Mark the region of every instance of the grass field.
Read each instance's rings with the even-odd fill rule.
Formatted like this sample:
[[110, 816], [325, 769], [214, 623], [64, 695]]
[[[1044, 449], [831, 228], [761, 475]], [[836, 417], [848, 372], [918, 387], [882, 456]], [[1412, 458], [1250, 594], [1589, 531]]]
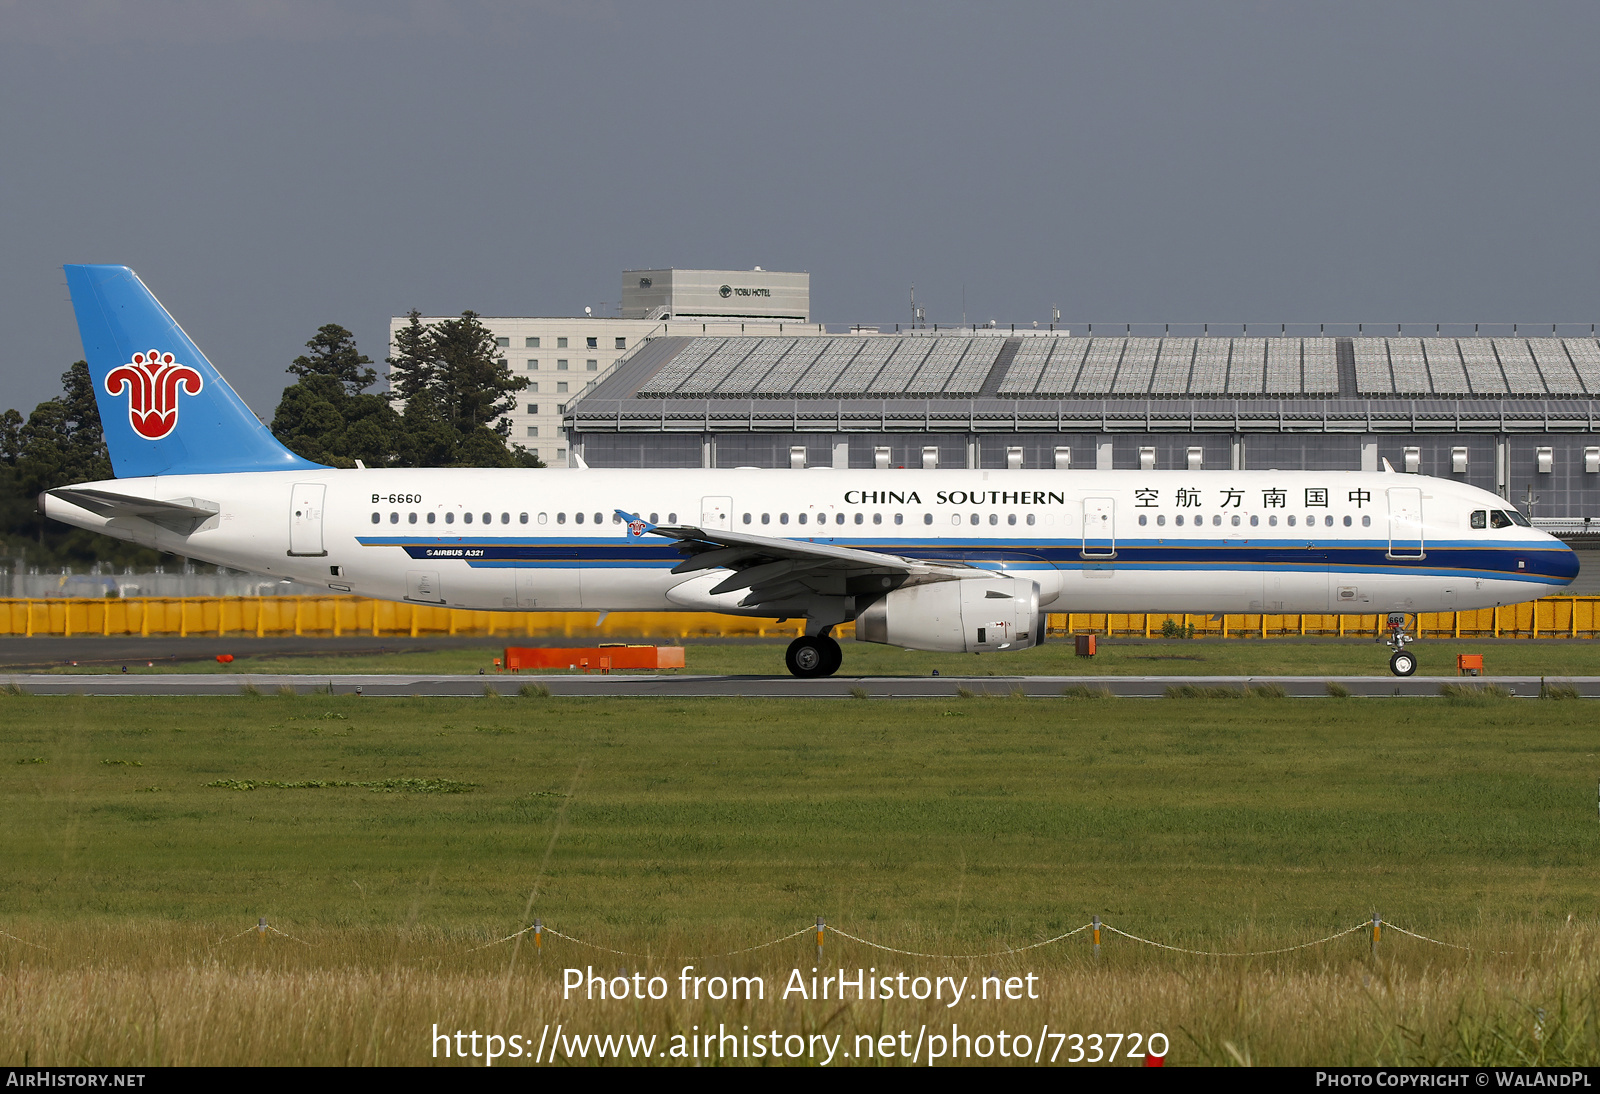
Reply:
[[[841, 676], [956, 675], [1388, 675], [1388, 648], [1369, 640], [1100, 640], [1096, 657], [1076, 658], [1071, 642], [1052, 642], [1029, 650], [987, 655], [937, 654], [845, 641]], [[130, 661], [129, 672], [476, 674], [481, 669], [491, 672], [503, 648], [486, 643], [482, 648], [326, 656], [252, 656], [248, 638], [217, 646], [237, 659], [225, 665], [212, 661]], [[1502, 640], [1498, 641], [1427, 641], [1408, 647], [1418, 656], [1421, 675], [1453, 675], [1458, 653], [1482, 653], [1490, 675], [1600, 676], [1600, 643], [1583, 640]], [[783, 641], [738, 643], [691, 643], [686, 650], [686, 673], [720, 675], [783, 675]], [[120, 664], [84, 663], [28, 671], [101, 673], [120, 670]]]
[[[963, 954], [1025, 946], [1082, 925], [1092, 914], [1141, 937], [1204, 950], [1261, 950], [1311, 941], [1380, 913], [1389, 922], [1475, 951], [1438, 947], [1388, 931], [1373, 963], [1364, 932], [1285, 956], [1235, 960], [1188, 957], [1108, 936], [1097, 964], [1083, 935], [1027, 953], [965, 962], [894, 956], [833, 935], [827, 962], [942, 975], [1036, 972], [1045, 998], [964, 1015], [972, 1027], [1164, 1030], [1174, 1062], [1301, 1062], [1600, 1060], [1596, 783], [1600, 733], [1580, 702], [991, 699], [851, 702], [709, 700], [240, 698], [106, 699], [0, 696], [0, 815], [8, 848], [0, 888], [0, 1059], [38, 1063], [428, 1062], [428, 1024], [536, 1034], [546, 1020], [594, 1032], [679, 1031], [708, 1021], [854, 1032], [963, 1017], [928, 1003], [580, 1004], [558, 998], [561, 966], [595, 964], [674, 973], [682, 963], [782, 982], [790, 968], [816, 964], [808, 935], [742, 958], [703, 958], [797, 932], [818, 915], [860, 937], [931, 954]], [[474, 951], [536, 917], [565, 935], [652, 958], [617, 956], [550, 937], [537, 960], [526, 940]], [[233, 938], [263, 915], [287, 936]]]

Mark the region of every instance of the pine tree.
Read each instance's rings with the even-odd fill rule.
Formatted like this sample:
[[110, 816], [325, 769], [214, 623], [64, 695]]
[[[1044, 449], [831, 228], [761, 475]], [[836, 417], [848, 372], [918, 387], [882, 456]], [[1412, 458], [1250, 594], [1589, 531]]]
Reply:
[[337, 324], [324, 325], [306, 345], [311, 353], [294, 359], [287, 371], [301, 378], [284, 390], [272, 423], [272, 431], [285, 446], [308, 460], [333, 466], [353, 467], [358, 459], [368, 466], [388, 466], [394, 462], [400, 445], [401, 422], [386, 397], [365, 391], [379, 380], [369, 358], [359, 352], [352, 333]]
[[39, 404], [15, 433], [16, 459], [17, 485], [26, 496], [71, 483], [109, 479], [113, 476], [87, 362], [77, 361], [62, 376], [63, 394]]
[[395, 355], [389, 358], [392, 398], [404, 402], [400, 463], [410, 466], [543, 466], [536, 455], [507, 443], [512, 423], [504, 416], [516, 406], [516, 393], [527, 387], [527, 379], [511, 375], [492, 334], [471, 311], [432, 325], [422, 324], [419, 311], [408, 312], [408, 324], [394, 335]]

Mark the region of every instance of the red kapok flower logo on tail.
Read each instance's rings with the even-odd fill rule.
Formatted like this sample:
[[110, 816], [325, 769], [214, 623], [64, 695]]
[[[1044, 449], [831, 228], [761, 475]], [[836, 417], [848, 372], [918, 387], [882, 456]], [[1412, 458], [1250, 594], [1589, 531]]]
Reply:
[[195, 369], [175, 362], [174, 355], [151, 350], [146, 353], [135, 353], [131, 362], [112, 369], [105, 381], [106, 391], [113, 396], [120, 396], [126, 391], [129, 397], [129, 422], [138, 435], [149, 440], [159, 440], [170, 434], [177, 424], [179, 387], [190, 396], [199, 395], [203, 385], [202, 377]]

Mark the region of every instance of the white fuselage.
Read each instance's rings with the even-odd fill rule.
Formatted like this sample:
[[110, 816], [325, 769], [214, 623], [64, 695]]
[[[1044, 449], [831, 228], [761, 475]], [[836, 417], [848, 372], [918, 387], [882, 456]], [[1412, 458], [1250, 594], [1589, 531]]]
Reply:
[[136, 518], [106, 518], [47, 495], [45, 512], [55, 519], [198, 560], [366, 596], [488, 610], [737, 611], [738, 593], [708, 599], [705, 574], [672, 575], [682, 556], [675, 543], [654, 535], [630, 536], [618, 509], [661, 524], [731, 529], [763, 536], [810, 540], [923, 559], [952, 560], [1038, 581], [1041, 602], [1053, 611], [1267, 612], [1271, 613], [1465, 610], [1523, 601], [1562, 590], [1578, 570], [1574, 554], [1557, 540], [1528, 526], [1472, 527], [1472, 514], [1510, 512], [1505, 500], [1459, 482], [1393, 473], [1233, 471], [864, 470], [674, 470], [328, 469], [122, 479], [93, 485], [140, 498], [211, 503], [220, 511], [187, 537]]

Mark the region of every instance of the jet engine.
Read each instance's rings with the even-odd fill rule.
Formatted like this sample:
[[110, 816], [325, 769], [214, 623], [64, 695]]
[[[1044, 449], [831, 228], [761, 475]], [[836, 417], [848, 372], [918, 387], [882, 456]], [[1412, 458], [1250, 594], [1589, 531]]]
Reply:
[[999, 576], [942, 581], [905, 586], [890, 591], [856, 612], [856, 640], [938, 652], [985, 652], [1029, 648], [1044, 641], [1046, 617], [1040, 606], [1039, 586], [1032, 580]]

